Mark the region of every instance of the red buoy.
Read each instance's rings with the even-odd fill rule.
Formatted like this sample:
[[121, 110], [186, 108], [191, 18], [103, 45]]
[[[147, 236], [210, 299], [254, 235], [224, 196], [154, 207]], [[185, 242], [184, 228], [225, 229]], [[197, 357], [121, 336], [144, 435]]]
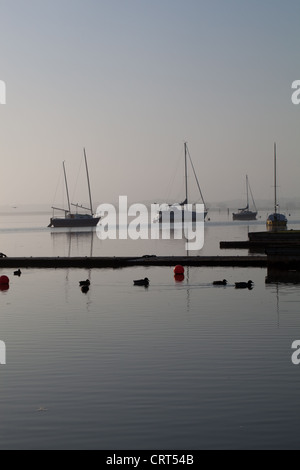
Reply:
[[184, 273], [185, 271], [183, 266], [179, 265], [177, 265], [174, 269], [174, 274], [179, 275], [185, 274]]
[[1, 276], [0, 277], [0, 285], [9, 285], [9, 278], [7, 276], [3, 275]]

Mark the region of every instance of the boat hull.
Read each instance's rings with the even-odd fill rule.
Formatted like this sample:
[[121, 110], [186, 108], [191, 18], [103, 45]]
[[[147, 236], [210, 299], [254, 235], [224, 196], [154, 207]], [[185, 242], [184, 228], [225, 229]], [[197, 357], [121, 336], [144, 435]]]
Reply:
[[250, 242], [264, 242], [272, 244], [280, 243], [281, 244], [300, 244], [300, 230], [286, 230], [282, 229], [282, 230], [275, 231], [253, 232], [249, 232], [248, 237]]
[[287, 219], [285, 216], [286, 215], [276, 213], [275, 214], [271, 214], [268, 218], [266, 223], [268, 228], [280, 228], [287, 227], [288, 220]]
[[242, 221], [246, 221], [257, 220], [257, 212], [252, 212], [248, 211], [250, 212], [238, 213], [233, 213], [233, 220]]
[[100, 221], [100, 217], [95, 217], [91, 218], [83, 218], [79, 219], [65, 218], [51, 218], [50, 221], [49, 227], [57, 228], [62, 227], [93, 227], [97, 226], [98, 222]]
[[[184, 222], [186, 218], [187, 223], [188, 222], [194, 222], [194, 223], [199, 221], [199, 213], [195, 212], [195, 211], [187, 213], [185, 211], [181, 211], [180, 210], [181, 214], [177, 214], [177, 216], [174, 215], [174, 210], [169, 210], [171, 211], [160, 211], [159, 214], [158, 220], [160, 224], [166, 223], [167, 224], [169, 223], [173, 225], [174, 224]], [[205, 220], [208, 213], [206, 210], [204, 213], [204, 220]]]
[[267, 227], [270, 228], [280, 228], [287, 227], [287, 222], [281, 222], [267, 221]]

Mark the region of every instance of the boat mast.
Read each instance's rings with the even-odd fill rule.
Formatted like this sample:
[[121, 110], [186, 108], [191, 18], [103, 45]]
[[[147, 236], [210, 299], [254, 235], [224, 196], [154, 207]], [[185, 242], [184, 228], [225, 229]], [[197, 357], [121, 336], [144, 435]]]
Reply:
[[249, 178], [248, 181], [248, 187], [251, 195], [252, 201], [254, 207], [256, 212], [258, 212], [254, 199], [251, 187], [249, 182]]
[[205, 209], [205, 211], [207, 211], [207, 207], [204, 199], [200, 185], [195, 169], [191, 156], [188, 149], [187, 144], [186, 145], [186, 150], [189, 157], [189, 158], [191, 165], [195, 178], [200, 195], [201, 198]]
[[87, 164], [86, 151], [84, 147], [84, 154], [86, 170], [87, 176], [88, 188], [89, 192], [90, 206], [91, 215], [93, 216], [92, 199], [91, 195], [91, 191], [89, 177], [88, 165]]
[[71, 209], [70, 202], [68, 186], [66, 172], [65, 166], [65, 162], [63, 160], [63, 166], [64, 174], [66, 189], [67, 196], [68, 206], [69, 213], [71, 213]]
[[277, 214], [277, 169], [276, 160], [277, 154], [276, 147], [276, 143], [274, 143], [274, 193], [275, 199], [274, 197], [275, 203], [275, 214]]
[[248, 175], [246, 175], [246, 180], [247, 196], [247, 209], [249, 209], [249, 189], [248, 184], [249, 186], [248, 179]]
[[187, 144], [185, 141], [184, 145], [185, 153], [185, 178], [186, 196], [186, 202], [184, 203], [188, 204], [188, 176], [187, 159]]

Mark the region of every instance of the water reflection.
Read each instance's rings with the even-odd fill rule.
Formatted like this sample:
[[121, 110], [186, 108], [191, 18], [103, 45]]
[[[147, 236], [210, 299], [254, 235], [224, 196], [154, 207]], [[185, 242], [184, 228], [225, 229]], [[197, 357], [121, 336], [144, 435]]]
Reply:
[[78, 231], [78, 229], [56, 229], [55, 231], [51, 231], [51, 235], [54, 252], [62, 247], [67, 250], [67, 257], [83, 255], [92, 257], [93, 253], [95, 233], [95, 228], [87, 227]]

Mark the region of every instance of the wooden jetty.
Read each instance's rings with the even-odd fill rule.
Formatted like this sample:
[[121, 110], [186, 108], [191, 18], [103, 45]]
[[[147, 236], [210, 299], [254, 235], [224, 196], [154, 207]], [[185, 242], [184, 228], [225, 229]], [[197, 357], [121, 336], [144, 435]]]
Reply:
[[267, 268], [270, 270], [279, 269], [288, 271], [300, 269], [300, 249], [284, 247], [286, 248], [274, 248], [266, 250], [266, 254], [262, 255], [242, 256], [154, 256], [132, 257], [9, 257], [0, 259], [0, 269], [15, 268], [43, 268], [41, 269], [78, 268], [86, 269], [95, 268], [106, 268], [119, 269], [129, 267], [136, 267], [140, 266], [144, 267], [159, 266], [174, 267], [177, 265], [200, 267], [238, 267]]
[[248, 232], [248, 237], [250, 242], [258, 242], [273, 243], [296, 244], [300, 244], [300, 230], [275, 230], [274, 231], [252, 232]]
[[300, 248], [300, 231], [296, 230], [287, 230], [285, 231], [280, 231], [250, 232], [248, 235], [248, 240], [244, 241], [220, 241], [220, 249], [251, 249], [255, 250], [271, 248], [283, 248], [287, 247]]
[[9, 257], [0, 259], [0, 269], [7, 268], [83, 268], [87, 269], [92, 268], [111, 268], [115, 269], [128, 267], [141, 266], [145, 267], [150, 266], [167, 266], [174, 267], [179, 264], [185, 266], [191, 266], [200, 267], [204, 266], [211, 267], [248, 267], [263, 268], [267, 267], [267, 256], [147, 256], [138, 257], [26, 257]]
[[292, 247], [286, 247], [284, 248], [271, 248], [266, 250], [267, 257], [268, 263], [268, 269], [272, 271], [281, 270], [290, 272], [294, 270], [299, 272], [300, 268], [300, 248], [296, 249]]
[[221, 241], [220, 244], [220, 248], [223, 249], [248, 249], [248, 250], [252, 248], [264, 248], [266, 244], [262, 243], [258, 242], [258, 243], [247, 241]]

